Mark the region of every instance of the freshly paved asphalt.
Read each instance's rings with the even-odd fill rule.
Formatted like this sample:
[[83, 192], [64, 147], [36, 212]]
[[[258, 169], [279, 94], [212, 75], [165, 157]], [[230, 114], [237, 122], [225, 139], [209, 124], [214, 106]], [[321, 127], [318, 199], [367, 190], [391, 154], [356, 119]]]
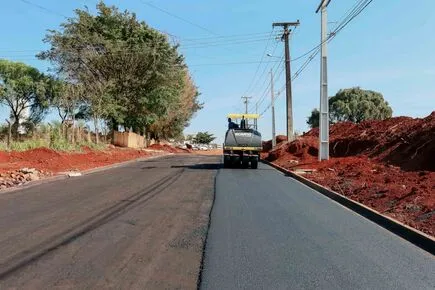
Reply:
[[220, 158], [186, 155], [169, 157], [132, 163], [125, 166], [80, 177], [43, 184], [18, 191], [0, 193], [0, 289], [196, 289], [213, 196], [216, 169], [210, 168], [205, 164], [215, 162]]
[[371, 222], [266, 165], [260, 165], [259, 170], [222, 169], [217, 173], [215, 200], [211, 216], [211, 224], [207, 238], [204, 263], [201, 279], [201, 289], [435, 289], [435, 260], [433, 256]]
[[[202, 259], [203, 263], [200, 288], [207, 289], [435, 289], [435, 259], [431, 255], [271, 168], [261, 164], [258, 170], [246, 169], [222, 169], [218, 156], [178, 155], [129, 165], [80, 177], [44, 184], [14, 192], [0, 194], [0, 289], [195, 289]], [[204, 256], [202, 252], [214, 190], [215, 198]]]

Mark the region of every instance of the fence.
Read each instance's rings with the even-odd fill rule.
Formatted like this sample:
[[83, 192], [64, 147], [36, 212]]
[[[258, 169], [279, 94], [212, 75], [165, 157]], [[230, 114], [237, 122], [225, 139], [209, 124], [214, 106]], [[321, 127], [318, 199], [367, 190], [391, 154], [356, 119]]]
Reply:
[[145, 147], [145, 139], [143, 136], [130, 132], [119, 132], [115, 131], [114, 134], [114, 145], [122, 147], [137, 148], [141, 148]]

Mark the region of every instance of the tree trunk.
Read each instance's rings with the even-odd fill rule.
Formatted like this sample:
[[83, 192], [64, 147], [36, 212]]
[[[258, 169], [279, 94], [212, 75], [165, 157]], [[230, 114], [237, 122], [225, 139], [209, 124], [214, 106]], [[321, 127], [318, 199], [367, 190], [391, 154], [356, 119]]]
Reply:
[[71, 141], [74, 145], [75, 141], [75, 117], [73, 113], [72, 116], [72, 133]]
[[47, 134], [48, 136], [47, 140], [48, 138], [49, 147], [52, 147], [52, 143], [51, 132], [51, 124], [49, 123], [47, 124], [48, 126]]
[[7, 148], [10, 149], [11, 142], [12, 136], [12, 126], [9, 120], [6, 119], [6, 121], [8, 124], [8, 129], [7, 144]]
[[15, 120], [18, 120], [16, 119], [15, 119], [11, 126], [11, 132], [13, 139], [14, 140], [18, 140], [19, 136], [19, 122]]
[[68, 142], [68, 129], [66, 124], [64, 124], [66, 123], [62, 124], [62, 134], [67, 142]]
[[98, 144], [99, 144], [99, 134], [98, 123], [98, 119], [96, 118], [94, 118], [94, 122], [95, 134], [96, 138], [95, 136], [95, 143]]
[[145, 148], [148, 147], [147, 132], [147, 127], [145, 126], [143, 126], [143, 145]]
[[115, 132], [118, 131], [118, 125], [119, 125], [114, 118], [112, 118], [111, 123], [112, 127], [111, 134], [112, 135], [111, 138], [111, 143], [114, 144], [115, 136]]
[[77, 142], [80, 143], [81, 143], [81, 129], [79, 126], [77, 129]]

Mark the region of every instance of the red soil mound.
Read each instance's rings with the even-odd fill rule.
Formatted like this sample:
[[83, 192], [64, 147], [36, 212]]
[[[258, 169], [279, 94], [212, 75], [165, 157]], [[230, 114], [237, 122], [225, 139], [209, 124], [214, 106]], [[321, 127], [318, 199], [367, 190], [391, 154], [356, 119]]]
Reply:
[[0, 151], [0, 163], [8, 162], [9, 161], [9, 157], [8, 153]]
[[[272, 148], [272, 140], [268, 140], [270, 141], [264, 141], [262, 145], [263, 145], [263, 152], [267, 152], [271, 150]], [[280, 135], [276, 136], [276, 144], [278, 145], [283, 142], [287, 141], [287, 137], [283, 135]]]
[[[121, 149], [117, 148], [103, 151], [97, 151], [87, 150], [83, 153], [72, 153], [58, 152], [45, 148], [40, 148], [22, 152], [10, 152], [8, 162], [0, 164], [0, 173], [2, 173], [26, 167], [33, 168], [47, 172], [57, 173], [58, 172], [74, 170], [84, 170], [138, 158], [149, 156], [150, 153], [142, 150], [126, 149]], [[7, 153], [0, 152], [0, 154], [6, 154]]]
[[317, 142], [318, 144], [318, 139], [315, 137], [306, 136], [308, 137], [301, 138], [289, 143], [290, 142], [281, 142], [274, 150], [270, 151], [266, 159], [270, 161], [280, 160], [280, 162], [295, 161], [312, 162], [317, 159], [318, 149]]
[[[357, 124], [348, 122], [338, 123], [332, 126], [330, 132], [330, 156], [339, 157], [361, 155], [365, 155], [378, 160], [399, 166], [405, 170], [424, 170], [435, 171], [435, 111], [427, 117], [425, 118], [419, 118], [399, 117], [381, 121], [367, 121]], [[304, 135], [314, 137], [318, 136], [318, 129], [314, 129]]]

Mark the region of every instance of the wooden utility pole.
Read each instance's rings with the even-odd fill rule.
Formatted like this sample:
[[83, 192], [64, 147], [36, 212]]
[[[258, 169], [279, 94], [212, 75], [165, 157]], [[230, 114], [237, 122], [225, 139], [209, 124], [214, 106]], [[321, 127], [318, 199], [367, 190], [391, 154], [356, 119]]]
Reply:
[[248, 105], [249, 101], [247, 101], [253, 97], [250, 97], [244, 96], [240, 98], [244, 99], [244, 101], [243, 101], [245, 105], [245, 114], [248, 114]]
[[271, 68], [270, 72], [271, 80], [271, 86], [270, 84], [271, 90], [271, 105], [272, 123], [272, 147], [273, 149], [276, 145], [276, 141], [275, 124], [275, 113], [274, 88], [273, 70]]
[[273, 23], [273, 27], [279, 26], [283, 26], [284, 32], [282, 38], [285, 43], [285, 56], [286, 78], [286, 91], [287, 123], [287, 139], [290, 141], [294, 139], [293, 130], [293, 123], [292, 100], [291, 76], [290, 56], [289, 37], [291, 30], [289, 26], [297, 27], [300, 23], [299, 20], [296, 22], [287, 22]]

